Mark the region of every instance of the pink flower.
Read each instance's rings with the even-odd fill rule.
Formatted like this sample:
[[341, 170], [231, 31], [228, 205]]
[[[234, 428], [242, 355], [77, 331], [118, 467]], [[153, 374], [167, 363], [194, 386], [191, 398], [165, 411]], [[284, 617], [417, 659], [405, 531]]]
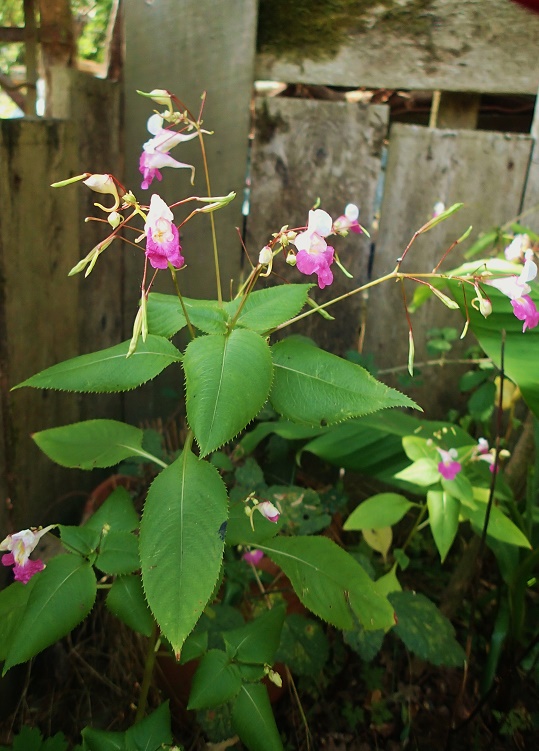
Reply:
[[280, 514], [279, 510], [269, 501], [262, 501], [261, 503], [257, 504], [255, 508], [269, 521], [275, 523], [279, 520]]
[[533, 253], [530, 251], [526, 251], [526, 260], [522, 272], [518, 277], [514, 275], [486, 281], [486, 283], [498, 289], [510, 299], [514, 314], [519, 320], [523, 321], [523, 333], [528, 328], [530, 329], [536, 327], [539, 323], [539, 313], [534, 302], [529, 296], [531, 289], [528, 283], [536, 278], [537, 274], [537, 267], [533, 260]]
[[333, 282], [333, 276], [330, 267], [334, 259], [334, 249], [327, 244], [324, 238], [332, 233], [333, 223], [329, 214], [321, 209], [309, 211], [309, 217], [307, 229], [291, 240], [298, 250], [296, 258], [296, 266], [300, 272], [306, 275], [317, 274], [319, 288], [322, 289]]
[[169, 262], [176, 268], [180, 268], [184, 265], [185, 261], [181, 254], [178, 231], [177, 227], [173, 223], [173, 214], [169, 207], [156, 193], [151, 196], [150, 206], [145, 225], [145, 232], [147, 237], [146, 248], [146, 254], [152, 267], [158, 269], [166, 269]]
[[461, 470], [461, 464], [456, 460], [457, 452], [454, 448], [447, 451], [437, 447], [437, 450], [440, 455], [442, 460], [438, 465], [438, 470], [443, 477], [448, 480], [453, 480]]
[[29, 557], [37, 545], [42, 536], [56, 525], [51, 525], [43, 529], [39, 530], [35, 528], [30, 529], [26, 529], [8, 536], [0, 543], [0, 550], [4, 550], [11, 551], [2, 556], [1, 562], [5, 566], [13, 566], [15, 580], [26, 584], [35, 574], [44, 569], [45, 565], [41, 560], [30, 560]]
[[338, 217], [333, 224], [334, 233], [346, 235], [349, 229], [350, 230], [358, 234], [362, 232], [362, 229], [358, 222], [359, 212], [359, 208], [353, 204], [348, 204], [345, 208], [344, 214]]
[[251, 564], [256, 567], [260, 562], [264, 555], [263, 551], [258, 549], [254, 549], [244, 553], [242, 557], [246, 562]]
[[155, 178], [161, 181], [162, 176], [159, 170], [164, 167], [181, 168], [189, 168], [194, 171], [193, 166], [176, 160], [168, 154], [171, 148], [182, 142], [190, 140], [198, 136], [197, 132], [189, 133], [179, 133], [170, 129], [162, 128], [163, 119], [157, 114], [149, 118], [147, 128], [154, 136], [143, 145], [143, 150], [139, 162], [139, 170], [143, 176], [141, 187], [146, 190]]
[[476, 446], [472, 455], [472, 459], [480, 460], [486, 462], [489, 466], [489, 470], [493, 473], [495, 470], [495, 450], [489, 448], [489, 442], [484, 438], [479, 438]]
[[525, 252], [530, 249], [531, 245], [530, 238], [525, 234], [517, 234], [513, 239], [509, 245], [505, 248], [504, 252], [505, 258], [509, 261], [516, 262], [524, 260]]

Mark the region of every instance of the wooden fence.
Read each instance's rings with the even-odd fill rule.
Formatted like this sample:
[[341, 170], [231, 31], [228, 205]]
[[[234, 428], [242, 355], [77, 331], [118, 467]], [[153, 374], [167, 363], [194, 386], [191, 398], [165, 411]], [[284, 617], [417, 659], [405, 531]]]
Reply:
[[[216, 133], [206, 140], [214, 195], [237, 191], [237, 201], [216, 216], [225, 291], [242, 276], [242, 250], [235, 227], [243, 226], [242, 203], [253, 109], [252, 90], [254, 78], [333, 86], [440, 90], [437, 123], [473, 124], [481, 93], [516, 92], [535, 96], [539, 82], [539, 71], [529, 63], [539, 20], [505, 0], [423, 0], [419, 25], [409, 23], [418, 1], [396, 1], [393, 20], [364, 11], [363, 29], [350, 36], [332, 60], [294, 62], [274, 52], [256, 56], [257, 0], [130, 0], [125, 5], [124, 127], [120, 138], [120, 86], [57, 70], [51, 114], [59, 120], [1, 123], [0, 218], [0, 362], [2, 378], [0, 530], [7, 526], [6, 498], [13, 502], [13, 526], [47, 521], [52, 502], [81, 486], [76, 473], [64, 472], [41, 457], [27, 436], [32, 431], [87, 417], [120, 416], [123, 403], [118, 399], [82, 397], [22, 390], [9, 394], [9, 387], [52, 362], [127, 338], [136, 312], [142, 266], [141, 254], [131, 250], [108, 252], [88, 280], [65, 279], [66, 270], [100, 238], [99, 227], [80, 223], [91, 210], [92, 195], [75, 187], [53, 192], [47, 186], [52, 180], [87, 170], [121, 173], [125, 154], [125, 184], [140, 195], [138, 161], [141, 144], [149, 137], [144, 125], [152, 106], [134, 92], [168, 87], [197, 112], [202, 90], [208, 91], [204, 125]], [[375, 276], [390, 271], [414, 231], [430, 217], [434, 203], [464, 201], [466, 208], [417, 242], [404, 270], [429, 271], [448, 244], [472, 224], [474, 237], [539, 202], [539, 160], [533, 135], [391, 124], [388, 106], [270, 97], [256, 101], [256, 132], [251, 157], [251, 195], [246, 246], [252, 258], [282, 224], [301, 225], [316, 198], [335, 217], [349, 200], [361, 205], [361, 222], [372, 228], [384, 184], [373, 263]], [[303, 330], [340, 355], [359, 344], [384, 368], [406, 363], [408, 340], [401, 299], [390, 284], [336, 306], [333, 323], [312, 316]], [[189, 267], [180, 278], [186, 295], [216, 296], [210, 261], [211, 237], [204, 215], [187, 225], [181, 241]], [[124, 400], [127, 421], [135, 423], [168, 413], [173, 403], [166, 394], [183, 386], [165, 372], [164, 377]], [[207, 192], [194, 142], [178, 148], [178, 159], [197, 164], [196, 186], [190, 187], [188, 170], [169, 170], [157, 188], [166, 201]], [[354, 236], [339, 243], [339, 253], [359, 284], [367, 280], [371, 242]], [[460, 319], [436, 302], [414, 316], [418, 361], [424, 358], [425, 329], [434, 325], [460, 325]], [[445, 413], [455, 388], [445, 371], [424, 371], [432, 414]], [[333, 292], [344, 292], [352, 284], [337, 272]], [[305, 280], [282, 264], [276, 268], [290, 279]], [[444, 268], [456, 265], [461, 257], [454, 253]], [[539, 230], [537, 213], [526, 219]], [[29, 514], [41, 504], [42, 517]]]

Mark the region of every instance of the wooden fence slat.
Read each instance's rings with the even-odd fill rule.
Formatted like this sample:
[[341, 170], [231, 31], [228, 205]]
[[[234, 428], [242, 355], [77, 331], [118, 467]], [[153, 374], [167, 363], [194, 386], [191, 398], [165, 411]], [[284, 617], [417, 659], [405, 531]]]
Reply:
[[[294, 228], [306, 224], [309, 210], [320, 197], [322, 206], [334, 219], [342, 213], [347, 203], [355, 203], [361, 207], [360, 221], [367, 227], [371, 225], [383, 143], [387, 130], [388, 108], [383, 105], [366, 106], [341, 102], [325, 102], [301, 99], [269, 98], [258, 102], [256, 133], [252, 156], [251, 181], [251, 206], [248, 222], [248, 236], [247, 247], [253, 261], [257, 260], [259, 251], [285, 223]], [[332, 308], [335, 321], [325, 321], [318, 315], [310, 316], [292, 329], [313, 337], [319, 344], [336, 353], [343, 354], [350, 348], [356, 348], [362, 307], [362, 298], [358, 294]], [[312, 295], [319, 303], [335, 297], [365, 281], [370, 243], [366, 237], [351, 233], [347, 238], [335, 238], [334, 245], [345, 267], [354, 274], [355, 280], [348, 280], [334, 264], [334, 283], [323, 291], [313, 290]], [[274, 269], [277, 275], [295, 283], [316, 282], [316, 276], [306, 277], [286, 265], [284, 257], [280, 254], [275, 261]]]
[[56, 508], [51, 505], [80, 483], [80, 474], [55, 466], [38, 450], [29, 437], [31, 432], [77, 420], [79, 415], [78, 396], [58, 392], [24, 389], [10, 393], [9, 388], [54, 363], [78, 354], [78, 286], [67, 278], [66, 269], [78, 259], [78, 200], [76, 192], [49, 190], [50, 183], [75, 173], [78, 163], [78, 143], [74, 124], [55, 121], [38, 121], [5, 120], [0, 122], [0, 261], [0, 323], [1, 421], [3, 444], [0, 459], [0, 529], [5, 532], [8, 524], [7, 498], [13, 503], [12, 519], [15, 528], [41, 523], [55, 517]]
[[[530, 136], [490, 132], [437, 130], [399, 124], [392, 126], [379, 235], [375, 251], [374, 275], [379, 276], [391, 271], [413, 233], [430, 218], [434, 204], [441, 199], [447, 207], [461, 200], [466, 205], [459, 212], [417, 239], [402, 266], [402, 272], [430, 272], [448, 246], [472, 224], [474, 229], [468, 241], [451, 253], [442, 266], [446, 271], [462, 263], [464, 251], [481, 232], [503, 224], [518, 214], [532, 142]], [[367, 311], [366, 351], [374, 353], [377, 365], [382, 369], [406, 364], [408, 356], [408, 332], [400, 289], [394, 284], [386, 284], [371, 290]], [[463, 321], [459, 313], [448, 309], [435, 298], [429, 301], [412, 316], [416, 348], [416, 363], [426, 358], [425, 333], [431, 327], [450, 326], [462, 329]], [[437, 415], [445, 415], [456, 397], [454, 368], [423, 369], [424, 391], [411, 390], [411, 395], [428, 394], [429, 404], [423, 407], [433, 406]], [[406, 294], [411, 298], [413, 287], [409, 283]], [[471, 338], [463, 343], [469, 347]]]
[[[148, 191], [141, 190], [138, 163], [142, 145], [150, 136], [146, 129], [147, 119], [157, 105], [137, 95], [135, 90], [170, 89], [195, 113], [199, 112], [201, 92], [208, 91], [204, 117], [204, 126], [216, 133], [205, 138], [213, 195], [223, 195], [234, 189], [239, 195], [230, 206], [215, 213], [222, 268], [223, 294], [228, 300], [230, 280], [237, 278], [242, 249], [234, 226], [241, 226], [241, 209], [246, 167], [255, 48], [257, 0], [182, 0], [161, 0], [152, 4], [141, 0], [130, 0], [125, 6], [126, 57], [125, 64], [125, 105], [128, 116], [125, 123], [126, 155], [126, 183], [140, 199], [149, 201], [152, 193], [157, 192], [169, 203], [191, 195], [208, 195], [197, 141], [177, 146], [171, 154], [180, 161], [195, 164], [197, 169], [195, 187], [190, 186], [190, 170], [163, 170], [163, 183], [155, 182]], [[184, 227], [181, 243], [188, 267], [178, 276], [182, 291], [187, 296], [216, 297], [216, 286], [212, 266], [212, 246], [209, 219], [203, 214]], [[126, 250], [125, 292], [126, 332], [128, 337], [137, 309], [143, 265], [142, 252]], [[170, 411], [171, 401], [163, 405], [158, 389], [147, 388], [128, 396], [126, 404], [132, 421], [159, 415], [163, 410]], [[173, 292], [169, 274], [159, 274], [157, 290]], [[182, 385], [174, 380], [169, 385], [179, 392]], [[175, 214], [178, 219], [186, 215], [180, 208]]]
[[539, 83], [539, 67], [530, 60], [529, 50], [533, 48], [539, 32], [539, 16], [505, 0], [431, 0], [419, 8], [417, 0], [394, 0], [394, 4], [364, 3], [350, 22], [363, 27], [362, 31], [346, 35], [336, 57], [315, 61], [308, 59], [308, 50], [298, 63], [288, 62], [289, 49], [294, 50], [294, 34], [291, 30], [289, 44], [278, 51], [257, 56], [257, 79], [336, 86], [418, 90], [438, 90], [467, 92], [536, 94]]

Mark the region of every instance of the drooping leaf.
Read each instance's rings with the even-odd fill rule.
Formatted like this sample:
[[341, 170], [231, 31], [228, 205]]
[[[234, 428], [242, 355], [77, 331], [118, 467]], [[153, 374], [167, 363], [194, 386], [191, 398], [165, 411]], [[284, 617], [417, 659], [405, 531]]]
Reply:
[[449, 621], [430, 600], [423, 595], [408, 591], [390, 593], [389, 599], [395, 608], [398, 622], [393, 631], [400, 637], [408, 649], [421, 659], [429, 662], [434, 665], [443, 665], [455, 667], [461, 667], [465, 660], [465, 652], [456, 640], [453, 627]]
[[[179, 299], [174, 295], [158, 293], [151, 293], [148, 298], [147, 310], [149, 334], [170, 338], [187, 325], [186, 320]], [[203, 300], [184, 298], [184, 304], [191, 323], [195, 328], [206, 333], [226, 333], [226, 314], [223, 306], [219, 305], [218, 301], [208, 300]]]
[[393, 609], [385, 597], [378, 594], [371, 580], [359, 563], [345, 551], [326, 537], [313, 537], [281, 538], [259, 544], [260, 548], [283, 570], [303, 604], [322, 619], [342, 629], [352, 629], [356, 617], [367, 629], [388, 628], [394, 625]]
[[125, 488], [120, 486], [114, 489], [113, 491], [99, 508], [93, 513], [84, 526], [86, 528], [95, 529], [101, 531], [106, 527], [114, 531], [118, 531], [131, 532], [138, 528], [139, 522], [139, 517], [134, 507], [132, 498], [129, 493]]
[[282, 742], [278, 731], [266, 688], [263, 684], [257, 683], [255, 684], [244, 684], [234, 702], [232, 712], [232, 721], [234, 728], [242, 741], [250, 751], [283, 751]]
[[227, 653], [235, 661], [244, 663], [273, 664], [275, 653], [279, 645], [280, 637], [285, 615], [284, 607], [275, 606], [238, 629], [225, 631], [223, 635]]
[[94, 604], [97, 588], [94, 572], [90, 564], [77, 555], [65, 554], [53, 558], [42, 572], [36, 575], [36, 581], [30, 598], [7, 654], [3, 673], [15, 665], [28, 660], [68, 633], [84, 619]]
[[51, 459], [62, 466], [85, 469], [104, 468], [114, 466], [124, 459], [143, 454], [142, 445], [143, 433], [141, 429], [116, 420], [96, 419], [45, 430], [33, 434], [32, 438], [43, 452]]
[[397, 406], [418, 407], [412, 400], [378, 381], [360, 366], [340, 358], [316, 347], [293, 338], [280, 341], [272, 347], [274, 367], [274, 381], [270, 396], [270, 400], [275, 410], [291, 421], [312, 425], [329, 425], [387, 408]]
[[106, 599], [106, 604], [109, 610], [123, 622], [135, 631], [149, 637], [152, 632], [154, 621], [145, 599], [140, 576], [136, 575], [118, 576], [114, 581]]
[[239, 668], [224, 651], [215, 649], [207, 652], [202, 658], [195, 674], [189, 700], [188, 709], [198, 710], [221, 704], [234, 698], [240, 691], [242, 684], [242, 680]]
[[254, 418], [267, 399], [272, 379], [272, 363], [268, 345], [260, 335], [246, 329], [235, 329], [228, 336], [212, 335], [199, 337], [191, 342], [186, 349], [184, 360], [186, 379], [188, 421], [195, 435], [202, 456], [206, 456], [232, 438]]
[[[503, 512], [497, 505], [491, 505], [487, 535], [495, 539], [509, 544], [531, 549], [531, 545], [524, 534]], [[461, 505], [461, 513], [463, 517], [469, 520], [477, 532], [481, 534], [485, 522], [486, 512], [486, 504], [481, 502], [476, 502], [469, 504], [463, 501]]]
[[140, 554], [144, 588], [149, 606], [161, 629], [178, 655], [186, 638], [195, 625], [212, 593], [220, 572], [224, 543], [220, 530], [228, 515], [226, 490], [218, 472], [209, 462], [197, 459], [190, 451], [184, 450], [174, 463], [160, 473], [149, 489], [140, 526]]
[[393, 540], [393, 536], [391, 526], [374, 529], [363, 529], [362, 531], [363, 537], [368, 546], [373, 550], [380, 553], [385, 561]]
[[376, 529], [391, 526], [401, 520], [412, 506], [414, 505], [403, 496], [396, 493], [380, 493], [369, 498], [360, 504], [350, 515], [342, 527], [347, 531], [369, 529]]
[[76, 357], [53, 366], [35, 375], [14, 387], [18, 388], [28, 386], [38, 388], [91, 393], [107, 393], [129, 391], [152, 379], [173, 363], [181, 361], [181, 354], [166, 338], [148, 335], [146, 342], [140, 340], [135, 351], [130, 358], [126, 358], [130, 344], [130, 340], [101, 351]]
[[442, 562], [443, 563], [452, 545], [457, 533], [459, 524], [459, 517], [461, 505], [459, 500], [444, 490], [429, 490], [427, 493], [427, 502], [429, 514], [429, 522], [432, 534]]
[[[236, 322], [238, 326], [247, 328], [262, 334], [268, 332], [280, 324], [285, 322], [299, 313], [306, 301], [308, 293], [313, 285], [305, 284], [287, 284], [252, 292], [243, 306]], [[232, 320], [244, 298], [238, 298], [226, 304], [225, 309]]]

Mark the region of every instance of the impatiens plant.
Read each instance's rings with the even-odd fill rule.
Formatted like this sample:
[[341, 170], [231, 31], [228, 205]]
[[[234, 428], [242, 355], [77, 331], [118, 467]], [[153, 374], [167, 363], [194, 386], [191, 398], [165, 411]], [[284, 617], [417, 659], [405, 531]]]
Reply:
[[[131, 338], [112, 347], [53, 365], [17, 386], [97, 393], [126, 391], [142, 385], [169, 367], [182, 371], [188, 431], [178, 456], [156, 455], [147, 450], [142, 429], [112, 420], [98, 419], [37, 432], [33, 440], [53, 460], [65, 466], [87, 469], [112, 467], [125, 460], [141, 459], [152, 465], [155, 476], [147, 492], [140, 519], [126, 490], [118, 489], [82, 527], [57, 526], [64, 552], [45, 564], [28, 558], [40, 538], [53, 527], [10, 534], [1, 544], [4, 565], [13, 565], [16, 582], [0, 593], [0, 613], [8, 614], [0, 645], [5, 671], [32, 657], [76, 626], [91, 610], [97, 595], [97, 575], [112, 613], [149, 639], [146, 673], [136, 717], [142, 721], [157, 644], [162, 639], [177, 661], [200, 658], [188, 707], [199, 710], [227, 706], [234, 731], [254, 751], [282, 748], [263, 679], [281, 682], [273, 667], [284, 623], [284, 610], [266, 598], [267, 610], [241, 627], [225, 629], [219, 649], [209, 646], [203, 618], [221, 593], [224, 553], [256, 568], [266, 556], [288, 579], [305, 609], [338, 629], [386, 632], [396, 627], [398, 603], [404, 613], [403, 597], [388, 597], [398, 589], [395, 576], [373, 581], [355, 557], [325, 535], [293, 533], [298, 511], [282, 494], [266, 497], [251, 486], [230, 497], [213, 455], [236, 438], [267, 404], [285, 420], [303, 430], [318, 430], [395, 407], [418, 408], [411, 399], [377, 380], [363, 368], [318, 348], [314, 343], [293, 336], [271, 343], [272, 334], [349, 296], [385, 281], [412, 282], [428, 287], [448, 308], [459, 304], [439, 289], [444, 273], [406, 273], [400, 270], [414, 239], [457, 211], [459, 204], [439, 212], [416, 233], [391, 273], [318, 306], [311, 281], [256, 288], [282, 259], [308, 278], [315, 276], [320, 290], [332, 284], [335, 265], [348, 276], [337, 254], [339, 236], [361, 232], [358, 207], [350, 203], [336, 220], [320, 207], [309, 209], [307, 224], [275, 232], [229, 301], [222, 297], [218, 247], [196, 250], [213, 260], [218, 291], [217, 300], [194, 300], [182, 295], [182, 272], [196, 249], [179, 246], [180, 229], [189, 221], [198, 221], [229, 203], [235, 196], [187, 196], [169, 205], [156, 193], [141, 198], [113, 176], [87, 173], [55, 185], [62, 186], [81, 180], [90, 190], [112, 197], [111, 206], [96, 203], [111, 231], [69, 272], [89, 274], [109, 246], [122, 240], [141, 250], [146, 260]], [[461, 515], [480, 525], [484, 499], [467, 476], [467, 467], [479, 465], [489, 450], [410, 438], [404, 447], [413, 464], [396, 476], [397, 483], [426, 489], [429, 520], [443, 559], [450, 547]], [[161, 89], [145, 95], [166, 110], [152, 114], [147, 124], [152, 137], [144, 145], [140, 160], [143, 191], [162, 178], [161, 169], [191, 167], [170, 157], [169, 150], [192, 138], [204, 142], [201, 114], [196, 118], [175, 96]], [[537, 326], [539, 317], [528, 294], [536, 269], [529, 256], [521, 273], [496, 277], [482, 265], [450, 277], [465, 297], [469, 290], [482, 315], [492, 312], [485, 288], [494, 287], [508, 295], [525, 330]], [[170, 273], [174, 294], [159, 294], [151, 291], [158, 272]], [[184, 329], [190, 341], [181, 352], [170, 339]], [[350, 529], [360, 529], [353, 514], [347, 523]], [[410, 370], [413, 366], [413, 340], [410, 328]], [[399, 504], [408, 511], [412, 504], [405, 500]], [[528, 544], [523, 535], [515, 544]]]

